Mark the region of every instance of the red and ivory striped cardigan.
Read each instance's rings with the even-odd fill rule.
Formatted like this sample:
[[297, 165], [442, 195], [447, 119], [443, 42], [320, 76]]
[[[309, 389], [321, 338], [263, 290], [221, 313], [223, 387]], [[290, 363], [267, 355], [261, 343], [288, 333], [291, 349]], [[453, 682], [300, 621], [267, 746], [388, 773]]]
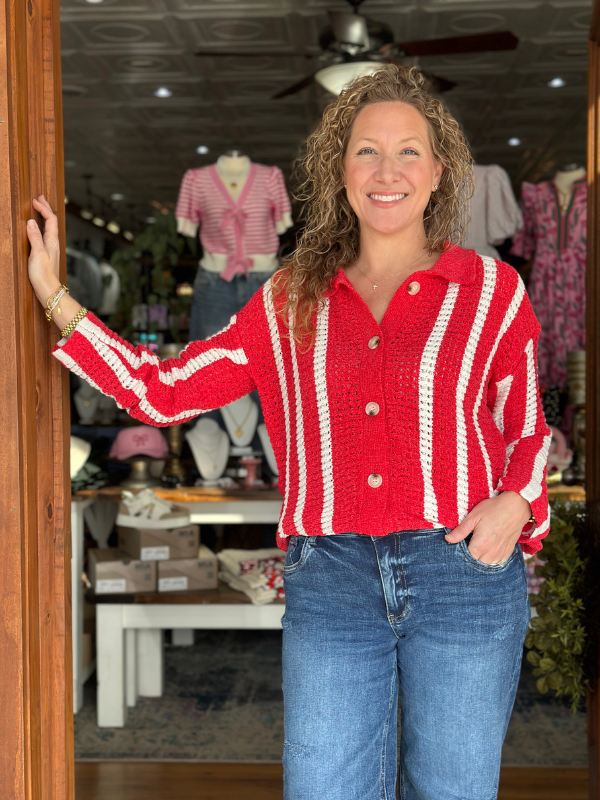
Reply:
[[511, 266], [457, 247], [449, 247], [432, 269], [413, 273], [395, 293], [380, 326], [340, 268], [316, 318], [316, 339], [313, 349], [302, 353], [288, 336], [275, 310], [268, 282], [224, 329], [208, 340], [190, 343], [178, 359], [162, 360], [142, 346], [134, 347], [111, 332], [91, 313], [79, 323], [69, 340], [60, 340], [53, 353], [64, 364], [146, 424], [167, 426], [229, 403], [257, 388], [260, 394], [265, 420], [280, 471], [280, 484], [284, 497], [278, 535], [279, 547], [286, 549], [289, 535], [325, 535], [350, 532], [382, 536], [400, 530], [456, 526], [477, 503], [504, 490], [516, 491], [529, 501], [538, 525], [526, 525], [519, 540], [525, 553], [537, 552], [550, 525], [545, 476], [550, 437], [540, 404], [536, 371], [536, 345], [540, 329], [519, 276]]

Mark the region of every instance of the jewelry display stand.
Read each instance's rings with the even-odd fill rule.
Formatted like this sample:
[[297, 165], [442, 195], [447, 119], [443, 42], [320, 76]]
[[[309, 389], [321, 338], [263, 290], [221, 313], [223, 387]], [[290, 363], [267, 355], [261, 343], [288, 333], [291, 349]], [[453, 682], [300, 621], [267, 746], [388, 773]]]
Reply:
[[134, 456], [128, 460], [131, 465], [131, 470], [127, 479], [121, 482], [120, 486], [132, 489], [142, 489], [152, 487], [159, 485], [160, 481], [152, 477], [150, 470], [150, 466], [152, 459], [146, 456]]
[[225, 432], [221, 429], [216, 421], [208, 418], [201, 418], [196, 424], [192, 430], [186, 432], [185, 436], [190, 446], [197, 467], [203, 479], [201, 485], [205, 486], [218, 485], [219, 479], [224, 473], [230, 453], [229, 441]]
[[261, 423], [257, 428], [258, 435], [261, 443], [262, 449], [268, 465], [275, 478], [274, 485], [276, 485], [279, 473], [273, 449], [267, 430], [265, 423]]
[[101, 393], [90, 385], [84, 379], [79, 378], [79, 387], [75, 392], [73, 396], [74, 401], [79, 417], [79, 424], [84, 425], [89, 425], [93, 424], [98, 410]]
[[250, 455], [252, 451], [251, 445], [257, 426], [259, 411], [258, 406], [249, 394], [220, 409], [222, 417], [233, 446], [231, 450], [231, 455]]

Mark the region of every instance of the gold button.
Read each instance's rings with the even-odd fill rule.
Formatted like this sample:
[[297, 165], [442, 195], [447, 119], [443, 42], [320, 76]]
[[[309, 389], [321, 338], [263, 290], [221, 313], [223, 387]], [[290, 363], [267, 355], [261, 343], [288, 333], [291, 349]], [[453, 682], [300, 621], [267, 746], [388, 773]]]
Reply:
[[382, 478], [380, 474], [374, 473], [368, 476], [368, 485], [373, 488], [378, 488], [382, 483]]
[[407, 290], [410, 295], [414, 295], [418, 293], [420, 289], [420, 285], [418, 281], [413, 281], [408, 285]]
[[374, 402], [369, 402], [366, 406], [365, 410], [366, 410], [367, 415], [372, 416], [376, 416], [379, 412], [380, 408], [378, 404]]
[[375, 336], [370, 339], [368, 343], [368, 347], [371, 349], [375, 349], [379, 345], [381, 340], [379, 336]]

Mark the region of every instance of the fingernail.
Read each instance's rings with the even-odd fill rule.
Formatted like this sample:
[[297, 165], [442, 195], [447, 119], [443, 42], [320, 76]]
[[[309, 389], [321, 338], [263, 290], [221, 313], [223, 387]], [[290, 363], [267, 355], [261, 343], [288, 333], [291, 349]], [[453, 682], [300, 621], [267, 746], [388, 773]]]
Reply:
[[27, 221], [27, 225], [30, 229], [31, 228], [35, 227], [36, 222], [32, 219], [31, 219]]

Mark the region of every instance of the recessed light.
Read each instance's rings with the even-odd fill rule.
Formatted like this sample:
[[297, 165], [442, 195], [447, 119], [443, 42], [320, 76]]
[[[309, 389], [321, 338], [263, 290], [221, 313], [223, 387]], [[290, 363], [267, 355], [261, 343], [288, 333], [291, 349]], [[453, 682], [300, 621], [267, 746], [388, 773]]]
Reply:
[[86, 0], [87, 3], [94, 4], [98, 4], [103, 2], [105, 0]]
[[549, 81], [547, 85], [551, 88], [561, 88], [565, 86], [566, 85], [566, 81], [562, 78], [560, 77], [556, 77]]
[[121, 193], [114, 193], [110, 195], [112, 201], [121, 201], [125, 199], [125, 195]]
[[80, 213], [81, 217], [87, 220], [88, 220], [92, 219], [94, 215], [91, 211], [84, 209], [80, 211]]
[[100, 227], [104, 227], [106, 224], [105, 220], [101, 218], [96, 216], [97, 217], [93, 217], [92, 221], [96, 226]]
[[129, 231], [125, 231], [124, 230], [123, 235], [127, 240], [132, 241], [134, 240], [134, 235]]
[[69, 199], [67, 195], [65, 195], [64, 200], [65, 205], [67, 205], [69, 203]]
[[196, 148], [196, 152], [201, 155], [205, 155], [209, 153], [210, 151], [208, 147], [204, 145], [201, 145]]
[[515, 137], [511, 137], [508, 141], [508, 145], [513, 146], [518, 146], [521, 144], [521, 140], [519, 138]]
[[162, 98], [168, 98], [172, 96], [173, 92], [166, 87], [159, 87], [158, 89], [154, 91], [154, 95], [157, 97]]
[[114, 221], [110, 221], [107, 225], [107, 230], [114, 234], [118, 234], [120, 231], [120, 226]]

